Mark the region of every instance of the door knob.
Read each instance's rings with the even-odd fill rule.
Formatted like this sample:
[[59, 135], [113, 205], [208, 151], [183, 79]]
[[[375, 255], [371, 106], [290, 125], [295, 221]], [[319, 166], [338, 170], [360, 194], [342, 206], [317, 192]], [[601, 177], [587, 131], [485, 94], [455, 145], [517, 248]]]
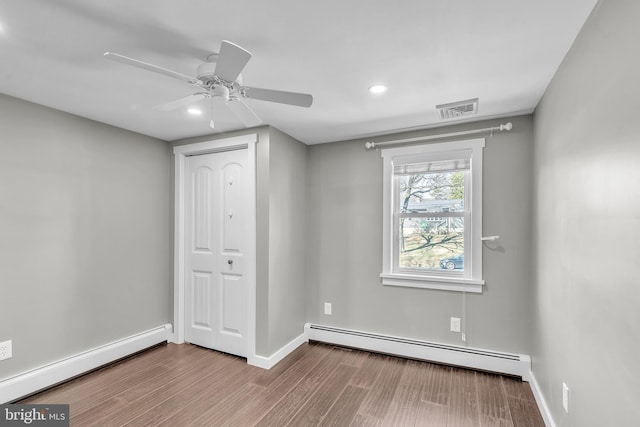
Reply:
[[229, 265], [232, 265], [233, 264], [233, 260], [229, 259], [228, 262]]

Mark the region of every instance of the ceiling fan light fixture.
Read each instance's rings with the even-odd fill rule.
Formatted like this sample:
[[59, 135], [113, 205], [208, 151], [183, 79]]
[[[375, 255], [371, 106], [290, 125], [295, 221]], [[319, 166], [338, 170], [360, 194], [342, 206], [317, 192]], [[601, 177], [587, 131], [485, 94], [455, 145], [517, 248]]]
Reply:
[[386, 85], [380, 84], [376, 84], [369, 87], [369, 92], [376, 95], [384, 93], [388, 90], [388, 87]]
[[[162, 111], [170, 111], [187, 108], [188, 114], [199, 116], [203, 114], [201, 109], [195, 107], [187, 107], [207, 98], [211, 103], [212, 117], [215, 103], [223, 104], [228, 108], [248, 127], [257, 126], [263, 122], [240, 98], [246, 98], [308, 108], [313, 104], [313, 97], [309, 94], [242, 86], [241, 72], [253, 55], [247, 50], [228, 41], [222, 40], [219, 54], [212, 54], [207, 57], [207, 61], [197, 67], [197, 78], [112, 52], [106, 52], [102, 55], [108, 59], [186, 82], [197, 87], [199, 92], [179, 99], [153, 107]], [[212, 118], [209, 124], [212, 129], [215, 124]]]
[[228, 87], [221, 85], [211, 89], [210, 94], [212, 101], [225, 103], [229, 102], [230, 96], [230, 92]]

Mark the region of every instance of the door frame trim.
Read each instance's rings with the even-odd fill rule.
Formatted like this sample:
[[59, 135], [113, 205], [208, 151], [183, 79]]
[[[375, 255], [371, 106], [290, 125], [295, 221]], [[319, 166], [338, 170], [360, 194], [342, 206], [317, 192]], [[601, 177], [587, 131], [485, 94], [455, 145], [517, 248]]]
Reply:
[[256, 357], [255, 346], [256, 324], [256, 255], [257, 235], [256, 220], [257, 216], [256, 205], [256, 145], [258, 141], [258, 133], [218, 139], [174, 147], [175, 189], [174, 207], [175, 211], [174, 226], [174, 285], [173, 300], [174, 316], [173, 332], [168, 341], [179, 344], [184, 343], [185, 327], [185, 231], [186, 158], [190, 156], [242, 149], [247, 149], [248, 197], [248, 211], [246, 229], [249, 243], [246, 253], [247, 264], [246, 279], [248, 295], [247, 314], [247, 359], [250, 364]]

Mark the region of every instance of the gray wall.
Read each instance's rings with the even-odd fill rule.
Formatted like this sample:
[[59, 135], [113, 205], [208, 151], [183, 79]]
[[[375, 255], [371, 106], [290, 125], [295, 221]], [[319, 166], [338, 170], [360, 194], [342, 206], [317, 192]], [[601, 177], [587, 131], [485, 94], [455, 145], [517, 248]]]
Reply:
[[[601, 0], [582, 30], [535, 112], [535, 188], [537, 277], [535, 283], [533, 370], [558, 426], [631, 426], [640, 423], [640, 390], [637, 385], [640, 374], [640, 293], [637, 263], [640, 259], [640, 128], [638, 100], [640, 96], [640, 58], [638, 54], [640, 3], [636, 0]], [[567, 416], [562, 408], [562, 381], [570, 387], [570, 410]]]
[[256, 175], [257, 179], [257, 248], [256, 313], [256, 353], [268, 357], [302, 333], [305, 320], [304, 291], [306, 242], [304, 236], [306, 227], [305, 210], [307, 146], [272, 127], [263, 127], [228, 133], [187, 139], [174, 142], [173, 146], [254, 133], [258, 134]]
[[60, 112], [0, 94], [0, 341], [13, 339], [13, 359], [0, 362], [0, 379], [169, 322], [170, 272], [169, 220], [170, 158], [167, 143]]
[[268, 343], [265, 355], [270, 355], [304, 332], [305, 317], [305, 293], [307, 232], [306, 209], [305, 201], [307, 192], [306, 183], [307, 146], [272, 127], [270, 132], [269, 229], [269, 276], [268, 299]]
[[[483, 209], [484, 235], [501, 235], [500, 241], [484, 245], [483, 266], [486, 288], [483, 294], [466, 294], [466, 313], [463, 312], [463, 293], [457, 292], [381, 286], [380, 279], [382, 256], [382, 161], [379, 151], [365, 151], [363, 140], [309, 146], [307, 209], [307, 320], [315, 323], [462, 345], [460, 334], [449, 332], [449, 317], [454, 316], [465, 319], [468, 346], [523, 353], [530, 352], [531, 281], [532, 163], [532, 116], [520, 116], [502, 120], [494, 120], [378, 138], [384, 140], [494, 126], [511, 120], [515, 128], [509, 133], [497, 133], [487, 139], [484, 154]], [[332, 302], [333, 314], [329, 316], [323, 314], [323, 302]]]

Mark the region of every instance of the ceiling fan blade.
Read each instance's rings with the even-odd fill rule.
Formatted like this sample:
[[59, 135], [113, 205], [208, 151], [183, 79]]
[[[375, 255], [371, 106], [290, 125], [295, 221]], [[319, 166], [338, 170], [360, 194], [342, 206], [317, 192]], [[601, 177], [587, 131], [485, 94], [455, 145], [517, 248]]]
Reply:
[[231, 101], [227, 104], [228, 108], [240, 119], [245, 126], [249, 127], [253, 127], [262, 124], [261, 119], [256, 115], [254, 111], [247, 106], [241, 99], [236, 99]]
[[154, 72], [167, 76], [179, 79], [192, 84], [202, 84], [202, 82], [196, 78], [177, 72], [157, 66], [122, 55], [111, 52], [105, 52], [104, 55], [105, 58], [119, 62], [139, 68], [145, 69]]
[[309, 107], [313, 104], [313, 99], [312, 95], [299, 93], [275, 90], [265, 89], [250, 87], [241, 87], [244, 96], [248, 98], [285, 104], [304, 107]]
[[172, 111], [199, 101], [206, 97], [206, 93], [197, 93], [192, 95], [191, 95], [172, 101], [154, 106], [153, 108], [158, 110], [165, 111]]
[[216, 64], [215, 73], [220, 79], [230, 82], [234, 82], [242, 71], [249, 60], [252, 56], [252, 54], [243, 48], [235, 44], [223, 39]]

